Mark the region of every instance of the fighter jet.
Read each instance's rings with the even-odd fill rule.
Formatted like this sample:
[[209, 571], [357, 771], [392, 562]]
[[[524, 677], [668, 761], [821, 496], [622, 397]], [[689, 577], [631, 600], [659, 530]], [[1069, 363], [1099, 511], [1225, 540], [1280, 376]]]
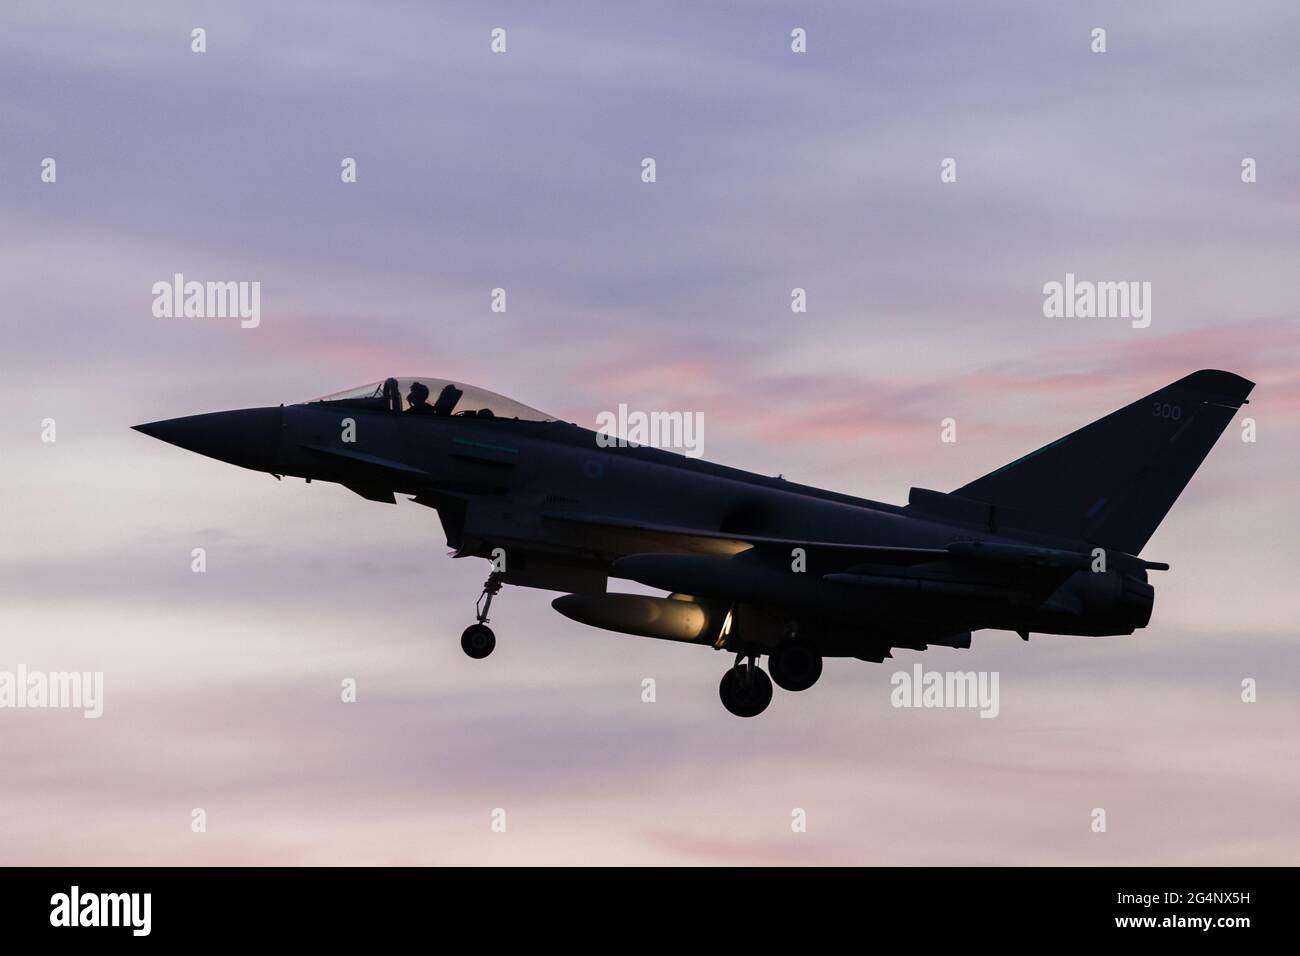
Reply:
[[[826, 656], [882, 663], [895, 649], [970, 648], [972, 631], [990, 629], [1029, 634], [1100, 636], [1132, 634], [1151, 619], [1154, 595], [1147, 572], [1169, 568], [1139, 554], [1254, 385], [1230, 371], [1200, 370], [950, 492], [912, 488], [905, 506], [862, 499], [648, 447], [599, 441], [597, 433], [477, 387], [428, 377], [397, 377], [303, 403], [209, 413], [133, 426], [152, 437], [247, 469], [342, 485], [371, 502], [395, 503], [398, 494], [436, 511], [454, 557], [486, 557], [493, 565], [460, 645], [470, 658], [487, 658], [497, 643], [488, 619], [492, 600], [506, 584], [565, 592], [552, 606], [572, 620], [610, 631], [693, 644], [735, 654], [719, 685], [722, 704], [735, 716], [754, 717], [768, 708], [775, 683], [787, 691], [805, 691], [818, 681]], [[611, 592], [610, 578], [637, 582], [667, 595]]]

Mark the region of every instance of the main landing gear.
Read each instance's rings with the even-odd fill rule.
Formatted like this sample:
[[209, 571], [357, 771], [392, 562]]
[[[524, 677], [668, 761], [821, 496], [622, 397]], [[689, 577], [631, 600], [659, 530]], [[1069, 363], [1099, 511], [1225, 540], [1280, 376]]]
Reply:
[[719, 687], [719, 694], [725, 708], [733, 714], [743, 717], [754, 717], [763, 712], [770, 703], [773, 695], [773, 682], [784, 690], [796, 692], [805, 690], [813, 686], [821, 675], [823, 667], [822, 655], [814, 646], [792, 638], [780, 644], [771, 651], [768, 660], [771, 678], [757, 665], [758, 655], [741, 653], [737, 655], [735, 665], [724, 674]]
[[502, 589], [501, 572], [492, 572], [483, 586], [483, 591], [476, 603], [476, 612], [477, 622], [466, 628], [461, 637], [461, 646], [466, 655], [474, 659], [483, 659], [490, 655], [495, 647], [496, 641], [494, 633], [487, 625], [489, 612], [493, 597]]
[[803, 691], [813, 686], [821, 676], [823, 664], [821, 654], [814, 648], [800, 641], [788, 640], [778, 645], [769, 656], [769, 667], [772, 679], [782, 689], [793, 692]]
[[719, 687], [719, 693], [724, 707], [734, 715], [742, 717], [753, 717], [762, 713], [770, 703], [773, 695], [772, 683], [765, 672], [757, 665], [757, 656], [750, 656], [745, 664], [743, 655], [738, 655], [735, 665], [724, 674]]

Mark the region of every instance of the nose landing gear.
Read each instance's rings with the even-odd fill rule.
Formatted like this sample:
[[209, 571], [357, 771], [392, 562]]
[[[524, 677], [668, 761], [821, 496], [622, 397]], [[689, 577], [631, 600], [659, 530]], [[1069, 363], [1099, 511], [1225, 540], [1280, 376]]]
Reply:
[[493, 631], [484, 624], [473, 624], [466, 628], [462, 634], [461, 641], [461, 646], [466, 655], [474, 659], [482, 659], [491, 654], [495, 647], [495, 636]]
[[742, 663], [743, 655], [738, 655], [735, 665], [724, 674], [719, 687], [720, 698], [725, 708], [734, 715], [742, 717], [753, 717], [762, 713], [770, 703], [773, 695], [772, 683], [765, 672], [757, 665], [757, 656], [750, 656], [747, 663]]
[[490, 655], [494, 649], [496, 642], [494, 633], [487, 625], [489, 612], [493, 597], [502, 589], [501, 572], [492, 572], [483, 586], [483, 591], [476, 603], [476, 614], [477, 622], [466, 628], [461, 637], [461, 646], [466, 655], [474, 659], [483, 659]]

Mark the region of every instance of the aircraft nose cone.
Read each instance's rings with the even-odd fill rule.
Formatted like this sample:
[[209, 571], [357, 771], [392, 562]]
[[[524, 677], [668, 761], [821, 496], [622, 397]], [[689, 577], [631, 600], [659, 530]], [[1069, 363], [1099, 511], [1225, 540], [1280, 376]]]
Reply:
[[244, 409], [196, 415], [137, 425], [132, 428], [147, 435], [191, 451], [252, 470], [278, 472], [282, 426], [282, 410], [278, 407]]

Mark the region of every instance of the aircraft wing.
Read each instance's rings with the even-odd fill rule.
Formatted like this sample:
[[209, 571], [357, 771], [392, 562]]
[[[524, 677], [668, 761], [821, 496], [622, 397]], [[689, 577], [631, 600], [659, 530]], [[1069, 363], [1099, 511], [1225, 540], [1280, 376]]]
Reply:
[[[543, 515], [545, 519], [586, 528], [597, 541], [606, 541], [616, 550], [626, 553], [675, 552], [727, 557], [755, 548], [803, 548], [809, 554], [857, 565], [914, 565], [947, 559], [956, 559], [982, 564], [995, 564], [1065, 572], [1088, 569], [1093, 560], [1093, 554], [1014, 543], [993, 543], [974, 540], [952, 542], [944, 548], [903, 547], [810, 540], [664, 525], [637, 520], [570, 512], [554, 512]], [[1136, 564], [1149, 570], [1168, 570], [1169, 564], [1125, 556]]]
[[819, 541], [664, 525], [637, 520], [570, 512], [554, 512], [543, 515], [545, 519], [583, 528], [598, 541], [618, 542], [615, 551], [672, 551], [717, 556], [730, 556], [758, 547], [800, 548], [825, 555], [835, 554], [856, 563], [909, 565], [950, 558], [953, 554], [945, 549], [899, 547]]

